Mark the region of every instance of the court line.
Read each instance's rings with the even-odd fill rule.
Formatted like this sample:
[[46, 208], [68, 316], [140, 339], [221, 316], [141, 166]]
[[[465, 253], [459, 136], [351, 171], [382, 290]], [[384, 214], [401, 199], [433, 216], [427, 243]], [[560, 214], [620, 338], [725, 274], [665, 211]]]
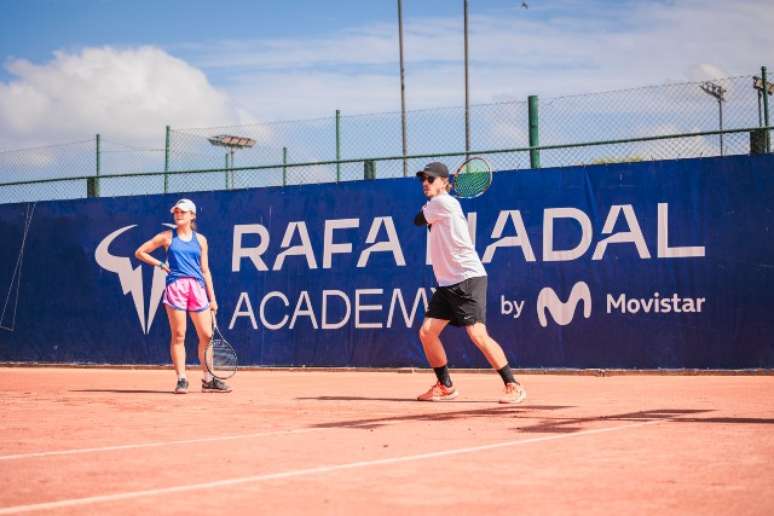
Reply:
[[265, 474], [163, 488], [61, 500], [57, 501], [0, 508], [0, 515], [15, 513], [57, 509], [106, 502], [111, 502], [176, 493], [262, 482], [270, 480], [307, 476], [374, 466], [397, 464], [473, 453], [483, 451], [529, 444], [624, 430], [670, 421], [672, 419], [660, 419], [607, 428], [582, 431], [569, 434], [563, 434], [507, 441], [472, 447], [457, 448], [434, 452], [367, 461], [362, 461], [333, 465], [329, 465]]
[[[333, 430], [335, 427], [321, 426], [305, 427], [300, 428], [269, 431], [221, 436], [214, 436], [181, 440], [161, 441], [154, 441], [143, 443], [84, 448], [77, 448], [66, 450], [57, 450], [0, 455], [0, 462], [33, 458], [73, 455], [147, 448], [224, 441], [292, 434], [300, 434], [320, 431]], [[383, 426], [391, 426], [411, 421], [391, 421], [379, 423]]]
[[216, 436], [182, 440], [164, 441], [155, 441], [151, 442], [88, 448], [79, 448], [67, 450], [56, 450], [52, 451], [24, 453], [0, 456], [0, 461], [5, 461], [53, 456], [74, 455], [79, 454], [144, 448], [159, 447], [174, 445], [235, 440], [280, 435], [305, 433], [333, 429], [326, 427], [314, 427], [312, 428], [306, 428], [290, 429], [224, 436]]

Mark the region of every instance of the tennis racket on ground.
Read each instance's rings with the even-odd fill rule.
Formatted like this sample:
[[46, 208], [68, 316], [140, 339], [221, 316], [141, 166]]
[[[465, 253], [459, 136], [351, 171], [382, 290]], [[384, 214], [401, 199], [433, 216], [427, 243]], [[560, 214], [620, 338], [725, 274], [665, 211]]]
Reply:
[[452, 178], [453, 195], [459, 198], [474, 198], [480, 196], [491, 186], [493, 179], [492, 168], [488, 161], [480, 157], [474, 157], [467, 160], [458, 167]]
[[215, 377], [222, 380], [228, 379], [236, 373], [238, 365], [238, 360], [236, 352], [233, 348], [223, 336], [218, 327], [215, 316], [213, 314], [213, 335], [205, 354], [205, 360], [208, 371]]

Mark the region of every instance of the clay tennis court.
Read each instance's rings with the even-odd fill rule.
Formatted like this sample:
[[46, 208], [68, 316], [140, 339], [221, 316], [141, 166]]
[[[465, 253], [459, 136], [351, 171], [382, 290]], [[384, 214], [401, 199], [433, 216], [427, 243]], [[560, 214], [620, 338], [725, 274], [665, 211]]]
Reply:
[[[485, 512], [631, 514], [676, 513], [771, 514], [774, 510], [774, 376], [697, 376], [625, 375], [619, 376], [521, 375], [530, 397], [522, 406], [497, 405], [501, 382], [495, 374], [456, 373], [454, 379], [462, 395], [450, 403], [418, 403], [410, 399], [434, 382], [433, 374], [388, 372], [242, 371], [233, 379], [234, 393], [170, 395], [174, 376], [169, 370], [14, 368], [0, 369], [0, 408], [3, 414], [0, 447], [0, 514], [26, 512], [112, 514], [163, 513], [395, 513], [452, 514]], [[199, 372], [191, 372], [192, 386], [199, 383]]]

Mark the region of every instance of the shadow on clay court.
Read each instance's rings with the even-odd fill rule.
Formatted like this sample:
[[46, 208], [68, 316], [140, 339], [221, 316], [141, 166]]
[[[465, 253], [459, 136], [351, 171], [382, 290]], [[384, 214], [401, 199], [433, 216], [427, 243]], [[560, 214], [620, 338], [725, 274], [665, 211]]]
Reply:
[[313, 426], [319, 428], [349, 428], [372, 429], [388, 425], [393, 422], [406, 421], [429, 421], [433, 422], [440, 421], [465, 420], [476, 418], [512, 417], [520, 413], [535, 410], [557, 410], [573, 407], [561, 405], [541, 405], [519, 406], [510, 405], [501, 407], [473, 410], [437, 412], [433, 413], [409, 414], [398, 416], [321, 423]]
[[640, 421], [654, 421], [659, 420], [680, 423], [709, 424], [763, 424], [774, 425], [774, 419], [770, 418], [726, 417], [682, 417], [684, 416], [712, 412], [707, 410], [675, 409], [661, 409], [626, 413], [595, 417], [571, 418], [558, 418], [545, 420], [539, 424], [518, 428], [522, 432], [545, 433], [570, 433], [585, 430], [584, 423], [607, 421], [633, 422]]
[[174, 393], [170, 390], [152, 390], [130, 389], [73, 389], [68, 392], [91, 393], [100, 393], [123, 394], [162, 394], [169, 395]]
[[678, 409], [660, 409], [599, 416], [574, 417], [564, 418], [545, 418], [540, 423], [517, 428], [521, 432], [546, 433], [570, 433], [585, 430], [586, 428], [584, 424], [608, 421], [618, 422], [659, 421], [673, 420], [682, 415], [708, 412], [704, 410]]
[[[541, 419], [540, 423], [512, 428], [516, 431], [531, 433], [570, 433], [587, 430], [590, 423], [611, 422], [637, 422], [664, 421], [680, 423], [731, 424], [774, 424], [774, 419], [764, 418], [700, 417], [683, 417], [686, 416], [712, 412], [708, 410], [680, 409], [665, 409], [630, 412], [608, 415], [564, 418], [558, 417], [546, 417], [534, 414], [533, 411], [551, 411], [575, 407], [560, 405], [521, 405], [472, 410], [427, 413], [323, 423], [311, 426], [319, 428], [356, 428], [369, 430], [401, 421], [428, 421], [432, 422], [475, 419], [476, 418], [506, 418]], [[362, 399], [371, 400], [375, 398], [353, 398], [335, 397], [336, 400]], [[326, 399], [326, 397], [306, 399]]]
[[[375, 401], [398, 402], [416, 404], [417, 400], [413, 398], [406, 397], [400, 398], [387, 398], [369, 397], [347, 396], [319, 396], [315, 397], [297, 397], [296, 400], [305, 401], [313, 400], [320, 401], [364, 401], [368, 402]], [[492, 401], [480, 400], [460, 400], [454, 400], [454, 404], [466, 403], [477, 404], [487, 404], [491, 405]]]

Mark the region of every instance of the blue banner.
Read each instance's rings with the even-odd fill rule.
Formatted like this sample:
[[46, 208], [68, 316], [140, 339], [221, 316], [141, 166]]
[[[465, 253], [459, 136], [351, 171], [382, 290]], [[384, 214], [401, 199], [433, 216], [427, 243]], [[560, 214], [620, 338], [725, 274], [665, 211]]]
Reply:
[[[503, 346], [513, 366], [528, 368], [774, 368], [774, 207], [774, 155], [763, 155], [622, 164], [496, 173], [492, 188], [481, 198], [462, 202], [476, 246], [489, 275], [488, 320], [489, 333]], [[220, 307], [219, 324], [245, 364], [288, 366], [426, 366], [417, 332], [435, 282], [427, 257], [426, 232], [411, 222], [424, 201], [419, 184], [412, 178], [188, 194], [197, 203], [199, 230], [208, 238], [214, 283]], [[169, 329], [162, 300], [163, 273], [135, 261], [133, 250], [171, 223], [169, 208], [182, 194], [0, 205], [0, 361], [132, 364], [168, 363]], [[485, 359], [459, 328], [449, 328], [442, 334], [452, 367], [488, 367]], [[193, 357], [194, 331], [189, 323], [188, 348]]]

